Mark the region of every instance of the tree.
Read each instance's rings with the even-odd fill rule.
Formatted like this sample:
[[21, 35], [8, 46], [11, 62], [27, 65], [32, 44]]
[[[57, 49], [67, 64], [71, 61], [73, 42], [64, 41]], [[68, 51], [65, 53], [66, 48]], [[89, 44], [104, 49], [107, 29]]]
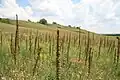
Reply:
[[37, 23], [40, 23], [46, 25], [47, 24], [47, 20], [43, 18], [44, 19], [42, 19]]
[[78, 29], [79, 29], [79, 27], [75, 27]]
[[54, 24], [58, 24], [55, 22], [51, 23]]
[[71, 28], [73, 26], [69, 25], [67, 26]]
[[81, 27], [80, 25], [79, 27], [75, 27], [78, 29], [82, 28]]
[[29, 20], [28, 18], [28, 22], [31, 22], [30, 18]]

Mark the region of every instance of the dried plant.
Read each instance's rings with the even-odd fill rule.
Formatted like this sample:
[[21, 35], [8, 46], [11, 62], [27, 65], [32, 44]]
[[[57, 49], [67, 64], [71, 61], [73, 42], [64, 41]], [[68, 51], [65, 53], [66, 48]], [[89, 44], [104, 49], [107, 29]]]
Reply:
[[116, 57], [117, 53], [117, 49], [115, 47], [114, 58], [114, 62], [113, 62], [115, 65], [116, 61], [117, 55]]
[[116, 66], [118, 66], [119, 60], [120, 48], [120, 41], [119, 37], [117, 37], [118, 41], [117, 50], [117, 61]]
[[38, 30], [35, 38], [34, 47], [34, 55], [35, 55], [37, 44], [37, 42], [38, 38], [37, 40], [38, 36]]
[[104, 37], [104, 49], [106, 46], [106, 37]]
[[3, 41], [3, 34], [1, 30], [1, 49], [2, 51]]
[[88, 77], [90, 74], [91, 67], [92, 59], [92, 48], [89, 49], [89, 53], [88, 66]]
[[69, 35], [68, 41], [69, 39], [68, 43], [67, 50], [67, 64], [69, 61], [69, 53], [71, 40], [71, 32]]
[[94, 38], [94, 36], [95, 38], [94, 33], [91, 34], [93, 34], [92, 39], [93, 37], [92, 41], [93, 39], [93, 47], [95, 42], [94, 40], [96, 40]]
[[60, 72], [60, 59], [59, 46], [59, 30], [57, 30], [57, 44], [56, 51], [57, 49], [56, 54], [56, 80], [60, 80], [60, 76], [59, 78]]
[[14, 52], [13, 41], [13, 34], [11, 34], [11, 40], [10, 45], [11, 53], [13, 56]]
[[85, 52], [85, 57], [86, 55], [85, 60], [85, 66], [87, 63], [88, 55], [89, 47], [89, 43], [90, 41], [89, 36], [90, 36], [88, 31], [88, 38], [86, 47]]
[[51, 47], [52, 41], [51, 40], [51, 36], [49, 34], [49, 54], [51, 57]]
[[40, 53], [42, 48], [38, 48], [38, 52], [37, 57], [35, 61], [35, 63], [33, 69], [33, 77], [35, 74], [36, 68], [39, 60], [40, 58]]
[[28, 37], [26, 35], [26, 52], [28, 49]]
[[14, 55], [14, 59], [16, 65], [16, 55], [18, 52], [19, 39], [19, 32], [18, 19], [18, 15], [16, 15], [16, 28], [15, 41], [15, 46]]
[[81, 29], [79, 27], [79, 44], [78, 46], [79, 50], [79, 54], [78, 52], [79, 56], [79, 60], [80, 60], [81, 54]]
[[29, 40], [29, 51], [31, 55], [32, 52], [32, 31], [30, 31]]
[[100, 37], [99, 47], [98, 54], [98, 59], [100, 57], [102, 44], [102, 38]]

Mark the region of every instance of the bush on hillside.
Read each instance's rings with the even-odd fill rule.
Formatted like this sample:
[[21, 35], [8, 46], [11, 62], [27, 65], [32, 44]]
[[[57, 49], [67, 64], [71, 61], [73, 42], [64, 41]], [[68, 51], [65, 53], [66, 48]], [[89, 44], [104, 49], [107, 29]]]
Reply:
[[46, 25], [47, 24], [47, 20], [43, 18], [44, 19], [41, 19], [38, 23]]
[[54, 24], [58, 24], [55, 22], [51, 23]]
[[80, 29], [80, 27], [75, 27], [78, 29]]
[[10, 24], [10, 20], [7, 18], [0, 18], [0, 22]]
[[67, 26], [71, 28], [73, 26], [69, 25]]
[[28, 22], [32, 22], [29, 18], [28, 21]]

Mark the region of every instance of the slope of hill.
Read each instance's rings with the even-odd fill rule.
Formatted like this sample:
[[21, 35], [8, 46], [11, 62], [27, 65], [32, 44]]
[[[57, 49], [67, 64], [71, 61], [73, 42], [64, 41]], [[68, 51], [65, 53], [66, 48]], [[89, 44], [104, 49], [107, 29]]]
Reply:
[[[63, 33], [69, 32], [70, 33], [75, 33], [75, 35], [77, 31], [78, 33], [79, 29], [72, 27], [65, 26], [57, 24], [49, 24], [45, 25], [37, 23], [24, 21], [20, 20], [19, 21], [19, 25], [20, 31], [24, 31], [24, 29], [29, 29], [40, 30], [42, 32], [56, 32], [56, 31], [59, 27], [59, 30]], [[15, 26], [16, 28], [15, 24], [16, 26], [16, 21], [15, 20], [11, 20], [10, 19], [9, 24], [0, 22], [0, 28], [2, 31], [9, 32], [15, 32]], [[81, 33], [86, 34], [87, 34], [88, 31], [81, 29]]]

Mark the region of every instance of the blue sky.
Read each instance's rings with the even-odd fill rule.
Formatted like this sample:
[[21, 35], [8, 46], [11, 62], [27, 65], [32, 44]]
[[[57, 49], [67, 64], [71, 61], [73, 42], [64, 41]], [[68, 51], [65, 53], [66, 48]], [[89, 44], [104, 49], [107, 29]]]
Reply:
[[99, 33], [120, 33], [120, 0], [0, 0], [2, 2], [0, 5], [1, 6], [2, 4], [2, 7], [0, 7], [0, 17], [5, 17], [15, 19], [15, 14], [18, 14], [20, 20], [27, 20], [29, 19], [36, 22], [42, 18], [43, 18], [47, 19], [49, 23], [52, 23], [54, 21], [60, 24], [65, 25], [69, 25], [69, 24], [73, 26], [81, 26], [81, 28], [91, 31]]
[[[29, 1], [27, 0], [16, 0], [19, 5], [23, 7], [24, 7], [28, 5], [29, 5]], [[71, 1], [75, 4], [80, 2], [80, 0], [73, 0]], [[2, 0], [0, 0], [0, 1], [1, 1]]]
[[[27, 0], [16, 0], [16, 1], [20, 6], [24, 7], [29, 5], [29, 1]], [[76, 4], [80, 2], [80, 0], [72, 0], [73, 3]], [[0, 1], [1, 1], [2, 0], [0, 0]]]
[[24, 7], [29, 5], [29, 4], [28, 0], [16, 0], [16, 1], [20, 6]]
[[72, 0], [73, 4], [74, 2], [75, 4], [80, 2], [80, 0]]

